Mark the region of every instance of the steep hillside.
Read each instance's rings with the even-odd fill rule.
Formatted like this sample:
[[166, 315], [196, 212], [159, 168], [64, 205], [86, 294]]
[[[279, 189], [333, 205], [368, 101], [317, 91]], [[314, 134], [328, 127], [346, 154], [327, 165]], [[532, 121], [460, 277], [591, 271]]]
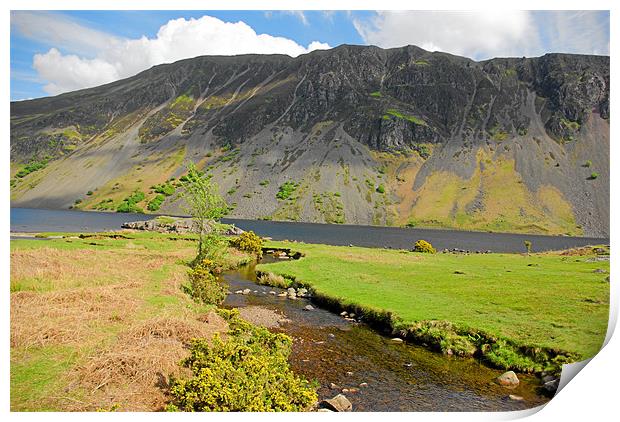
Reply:
[[11, 103], [11, 202], [13, 206], [92, 209], [167, 212], [182, 211], [175, 183], [184, 174], [186, 163], [193, 160], [213, 175], [236, 217], [338, 223], [451, 227], [466, 229], [605, 236], [609, 233], [609, 57], [551, 54], [536, 58], [495, 59], [479, 62], [442, 53], [431, 53], [414, 46], [385, 50], [376, 47], [342, 46], [294, 58], [280, 55], [251, 55], [227, 57], [200, 57], [154, 67], [131, 78], [54, 97]]

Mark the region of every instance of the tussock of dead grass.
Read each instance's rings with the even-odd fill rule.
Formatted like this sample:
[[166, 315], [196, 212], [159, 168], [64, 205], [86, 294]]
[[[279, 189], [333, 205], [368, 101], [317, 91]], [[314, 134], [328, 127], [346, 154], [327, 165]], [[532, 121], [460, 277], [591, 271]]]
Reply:
[[34, 347], [52, 344], [71, 344], [80, 345], [92, 338], [93, 323], [100, 322], [123, 320], [137, 305], [136, 299], [130, 295], [119, 295], [113, 285], [90, 289], [80, 289], [56, 292], [38, 293], [27, 291], [11, 293], [11, 347]]
[[165, 392], [169, 376], [181, 376], [186, 370], [178, 364], [187, 354], [187, 347], [192, 338], [204, 338], [211, 339], [216, 332], [225, 332], [228, 324], [212, 311], [198, 320], [189, 315], [182, 317], [156, 317], [131, 327], [119, 335], [118, 340], [111, 348], [87, 359], [86, 363], [78, 367], [75, 372], [77, 382], [85, 391], [91, 404], [80, 404], [76, 410], [92, 410], [103, 403], [118, 404], [121, 410], [130, 410], [135, 411], [161, 409], [166, 401]]

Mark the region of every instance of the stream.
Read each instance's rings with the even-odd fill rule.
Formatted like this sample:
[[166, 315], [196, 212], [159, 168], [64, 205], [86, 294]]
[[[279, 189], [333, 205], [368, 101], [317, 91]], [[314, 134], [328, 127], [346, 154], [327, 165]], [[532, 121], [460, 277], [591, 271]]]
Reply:
[[[252, 292], [247, 295], [230, 293], [224, 303], [225, 308], [256, 306], [273, 310], [282, 316], [279, 327], [271, 329], [293, 337], [293, 349], [289, 361], [295, 372], [320, 383], [319, 400], [331, 398], [345, 389], [359, 389], [359, 391], [345, 391], [344, 395], [352, 402], [354, 411], [504, 411], [528, 409], [546, 403], [549, 399], [536, 393], [539, 382], [535, 376], [519, 374], [520, 384], [515, 390], [499, 386], [493, 381], [504, 371], [492, 369], [471, 358], [459, 358], [432, 352], [422, 347], [406, 343], [398, 343], [361, 323], [348, 321], [338, 315], [316, 307], [309, 311], [303, 308], [312, 301], [304, 298], [291, 299], [274, 295], [270, 292], [282, 293], [286, 290], [256, 284], [255, 263], [221, 274], [232, 292], [249, 288]], [[274, 262], [275, 258], [266, 255], [261, 262]], [[510, 399], [509, 394], [521, 396], [521, 401]]]

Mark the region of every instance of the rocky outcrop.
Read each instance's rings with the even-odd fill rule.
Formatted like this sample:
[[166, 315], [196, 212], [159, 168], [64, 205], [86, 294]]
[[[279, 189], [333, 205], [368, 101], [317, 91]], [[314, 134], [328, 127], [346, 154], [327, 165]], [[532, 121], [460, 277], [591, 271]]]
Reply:
[[[179, 218], [166, 217], [162, 218], [157, 218], [150, 220], [126, 222], [121, 225], [122, 228], [127, 229], [149, 231], [155, 231], [165, 233], [189, 233], [196, 232], [198, 227], [194, 221], [190, 218]], [[238, 235], [244, 232], [243, 230], [233, 225], [227, 227], [223, 234], [226, 235]]]

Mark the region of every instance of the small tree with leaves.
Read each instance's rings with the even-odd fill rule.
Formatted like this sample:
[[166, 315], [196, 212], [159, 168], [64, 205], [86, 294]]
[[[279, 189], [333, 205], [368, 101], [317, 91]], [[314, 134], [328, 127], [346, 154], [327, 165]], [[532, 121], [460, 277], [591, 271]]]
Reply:
[[206, 258], [216, 260], [227, 245], [222, 235], [222, 225], [217, 222], [228, 212], [228, 207], [225, 201], [221, 196], [217, 184], [211, 180], [211, 176], [197, 169], [194, 163], [189, 163], [188, 168], [188, 174], [181, 180], [182, 196], [186, 204], [184, 210], [190, 214], [194, 223], [194, 228], [198, 235], [197, 255], [192, 264], [194, 265], [201, 262]]

